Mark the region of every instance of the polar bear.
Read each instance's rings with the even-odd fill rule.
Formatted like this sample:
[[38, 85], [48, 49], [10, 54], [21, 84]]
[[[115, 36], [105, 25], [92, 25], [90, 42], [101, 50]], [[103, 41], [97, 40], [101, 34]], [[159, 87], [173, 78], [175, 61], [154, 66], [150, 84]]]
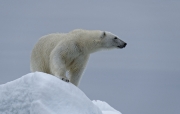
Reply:
[[[126, 46], [126, 43], [120, 39], [115, 35], [109, 32], [97, 30], [87, 30], [77, 29], [67, 33], [55, 33], [51, 34], [41, 37], [34, 47], [32, 51], [31, 58], [31, 63], [30, 67], [32, 72], [38, 71], [43, 72], [54, 75], [63, 80], [67, 82], [69, 82], [69, 81], [75, 85], [78, 86], [80, 80], [83, 72], [85, 68], [89, 57], [91, 53], [104, 49], [123, 48]], [[68, 71], [69, 75], [67, 77], [66, 75]]]

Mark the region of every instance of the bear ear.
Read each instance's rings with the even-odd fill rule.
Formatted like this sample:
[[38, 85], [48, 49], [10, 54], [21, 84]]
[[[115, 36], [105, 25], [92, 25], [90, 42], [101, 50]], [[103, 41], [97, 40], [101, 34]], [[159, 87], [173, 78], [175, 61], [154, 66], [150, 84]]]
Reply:
[[101, 38], [103, 38], [107, 35], [106, 34], [104, 31], [101, 36]]

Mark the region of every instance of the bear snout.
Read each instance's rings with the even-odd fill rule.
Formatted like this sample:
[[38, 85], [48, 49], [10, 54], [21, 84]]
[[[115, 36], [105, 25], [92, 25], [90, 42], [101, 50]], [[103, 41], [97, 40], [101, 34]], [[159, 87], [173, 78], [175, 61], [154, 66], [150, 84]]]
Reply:
[[119, 48], [125, 48], [127, 44], [127, 43], [122, 44], [124, 45], [116, 46]]
[[123, 47], [126, 47], [127, 43], [124, 43]]

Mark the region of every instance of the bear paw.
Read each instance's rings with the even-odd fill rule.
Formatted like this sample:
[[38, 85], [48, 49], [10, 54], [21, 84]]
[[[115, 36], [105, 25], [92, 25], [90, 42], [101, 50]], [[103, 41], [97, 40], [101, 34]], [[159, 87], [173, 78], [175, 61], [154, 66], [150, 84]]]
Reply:
[[69, 80], [65, 78], [62, 78], [63, 81], [68, 82], [69, 82]]

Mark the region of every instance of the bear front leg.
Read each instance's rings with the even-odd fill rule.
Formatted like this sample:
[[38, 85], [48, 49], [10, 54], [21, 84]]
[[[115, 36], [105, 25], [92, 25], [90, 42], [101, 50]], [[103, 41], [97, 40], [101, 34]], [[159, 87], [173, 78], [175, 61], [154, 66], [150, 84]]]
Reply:
[[69, 71], [70, 75], [70, 82], [74, 84], [76, 86], [78, 86], [79, 82], [80, 82], [81, 76], [83, 72], [84, 69], [78, 68], [76, 69], [72, 69]]
[[82, 75], [87, 63], [89, 56], [88, 55], [86, 56], [82, 56], [78, 58], [74, 61], [74, 63], [70, 68], [69, 72], [70, 76], [70, 82], [77, 86], [78, 86], [79, 83], [81, 79]]
[[56, 68], [59, 70], [55, 70], [53, 74], [57, 77], [61, 79], [66, 82], [69, 82], [69, 79], [67, 79], [66, 74], [66, 69], [64, 68], [58, 68], [60, 69]]
[[69, 82], [69, 80], [66, 76], [66, 71], [67, 71], [65, 63], [61, 58], [62, 57], [57, 56], [57, 53], [54, 54], [53, 52], [50, 57], [50, 69], [52, 74], [66, 82]]

